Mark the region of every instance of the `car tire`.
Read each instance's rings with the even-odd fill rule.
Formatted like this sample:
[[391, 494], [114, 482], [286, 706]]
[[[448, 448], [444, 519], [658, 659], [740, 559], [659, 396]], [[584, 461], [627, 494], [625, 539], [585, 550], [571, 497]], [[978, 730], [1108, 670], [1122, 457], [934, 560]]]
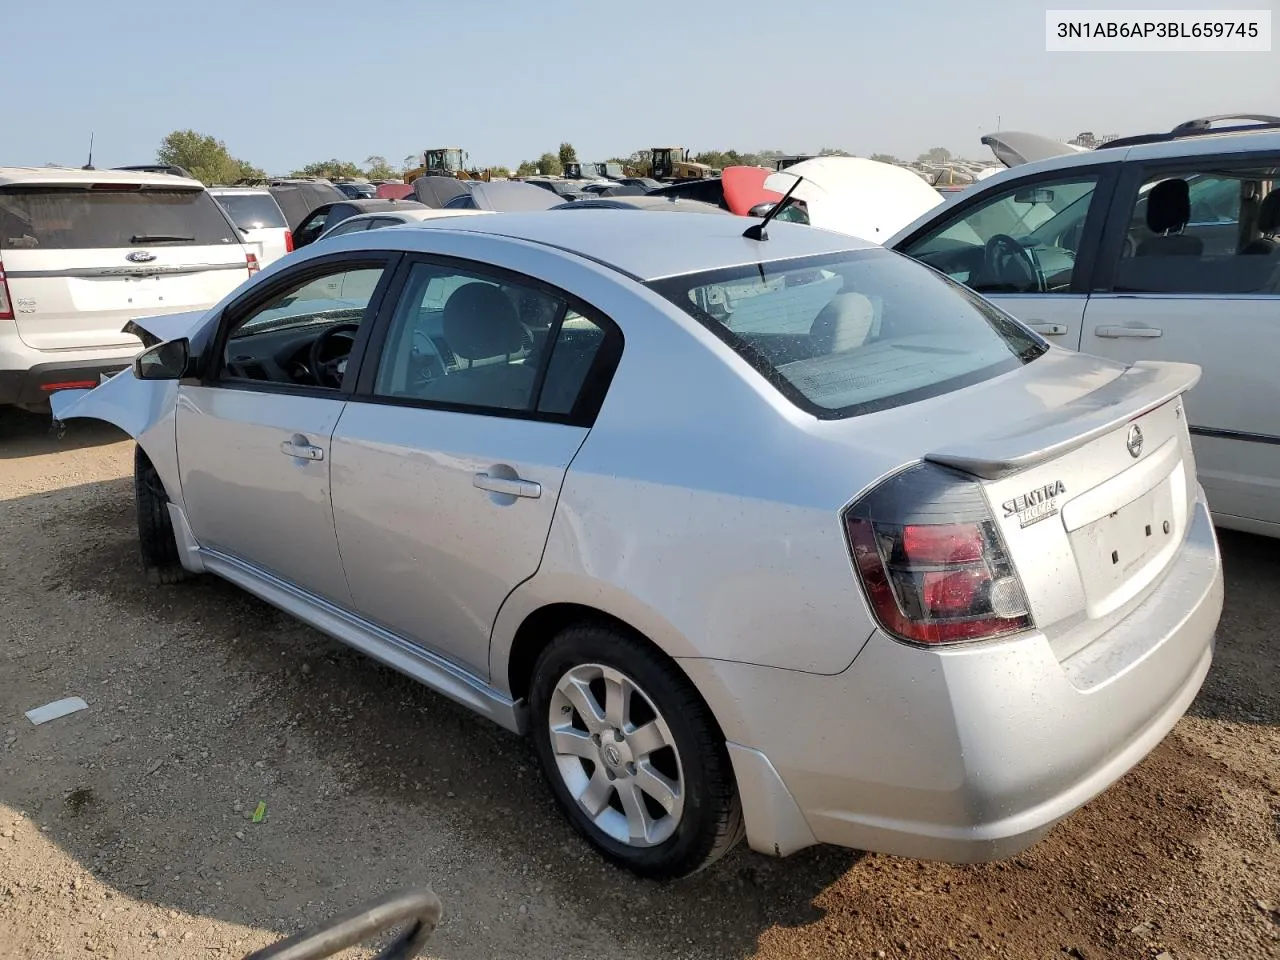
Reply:
[[189, 578], [191, 574], [181, 565], [176, 539], [168, 509], [169, 500], [155, 467], [140, 447], [136, 447], [134, 486], [138, 532], [142, 565], [149, 581], [156, 584], [174, 584]]
[[650, 879], [671, 879], [695, 873], [727, 854], [745, 835], [741, 805], [724, 737], [695, 687], [676, 665], [633, 635], [605, 625], [578, 625], [563, 630], [541, 654], [534, 667], [530, 693], [534, 750], [552, 791], [575, 829], [614, 863]]

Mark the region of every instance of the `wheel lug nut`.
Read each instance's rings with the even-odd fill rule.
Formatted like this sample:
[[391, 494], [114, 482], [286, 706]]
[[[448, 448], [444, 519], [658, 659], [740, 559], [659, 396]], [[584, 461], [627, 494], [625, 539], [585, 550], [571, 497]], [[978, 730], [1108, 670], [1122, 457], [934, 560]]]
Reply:
[[601, 738], [599, 734], [592, 734], [591, 736], [594, 743], [599, 745], [601, 741]]
[[615, 742], [621, 742], [624, 740], [624, 736], [620, 730], [614, 730], [613, 735]]
[[633, 776], [636, 774], [636, 767], [634, 763], [627, 763], [626, 768], [628, 775]]

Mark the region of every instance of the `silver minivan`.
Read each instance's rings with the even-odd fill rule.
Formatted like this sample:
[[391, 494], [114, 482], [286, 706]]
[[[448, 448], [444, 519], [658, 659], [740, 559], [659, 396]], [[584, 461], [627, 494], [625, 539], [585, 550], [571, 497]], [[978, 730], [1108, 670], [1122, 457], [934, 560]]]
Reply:
[[201, 182], [158, 172], [0, 167], [0, 404], [46, 409], [49, 395], [59, 389], [92, 386], [129, 364], [142, 342], [123, 329], [136, 317], [207, 309], [259, 269], [259, 259]]

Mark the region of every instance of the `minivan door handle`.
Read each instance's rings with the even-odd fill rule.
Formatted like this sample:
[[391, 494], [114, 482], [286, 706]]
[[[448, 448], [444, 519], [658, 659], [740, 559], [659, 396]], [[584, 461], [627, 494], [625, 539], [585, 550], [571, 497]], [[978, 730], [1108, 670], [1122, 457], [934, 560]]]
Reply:
[[1095, 328], [1095, 335], [1101, 338], [1115, 339], [1124, 338], [1157, 338], [1162, 336], [1162, 330], [1158, 328], [1139, 326], [1104, 325]]
[[1069, 331], [1065, 324], [1054, 323], [1040, 320], [1031, 320], [1026, 323], [1033, 331], [1045, 336], [1063, 336]]
[[533, 498], [539, 498], [541, 494], [541, 487], [539, 483], [518, 478], [508, 478], [493, 476], [488, 473], [482, 472], [473, 475], [473, 487], [487, 491], [516, 497]]
[[322, 448], [311, 444], [306, 438], [300, 435], [295, 435], [291, 439], [283, 441], [280, 445], [280, 449], [283, 454], [299, 459], [313, 461], [320, 461], [324, 459], [324, 452]]

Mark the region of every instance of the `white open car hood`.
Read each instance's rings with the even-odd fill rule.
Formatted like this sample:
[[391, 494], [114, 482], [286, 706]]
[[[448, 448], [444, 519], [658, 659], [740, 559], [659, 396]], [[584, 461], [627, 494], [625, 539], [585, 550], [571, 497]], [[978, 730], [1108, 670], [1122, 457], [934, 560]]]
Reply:
[[792, 196], [806, 203], [810, 225], [858, 237], [872, 243], [881, 243], [929, 210], [944, 202], [944, 198], [921, 177], [902, 167], [862, 158], [842, 157], [820, 157], [801, 162], [769, 176], [763, 185], [770, 190], [786, 194], [798, 177], [804, 178]]

